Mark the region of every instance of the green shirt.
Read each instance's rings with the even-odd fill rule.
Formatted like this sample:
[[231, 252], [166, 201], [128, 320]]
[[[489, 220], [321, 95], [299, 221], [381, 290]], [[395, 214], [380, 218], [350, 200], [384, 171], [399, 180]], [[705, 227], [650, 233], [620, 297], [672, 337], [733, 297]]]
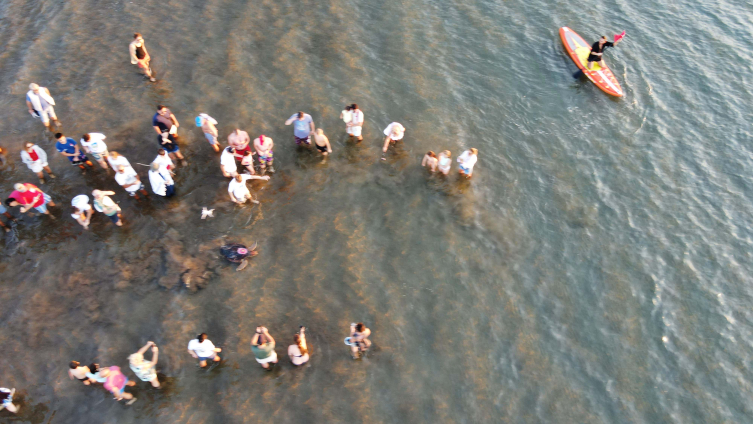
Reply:
[[269, 342], [260, 346], [252, 345], [251, 349], [253, 353], [257, 359], [264, 359], [270, 356], [274, 349], [276, 344]]

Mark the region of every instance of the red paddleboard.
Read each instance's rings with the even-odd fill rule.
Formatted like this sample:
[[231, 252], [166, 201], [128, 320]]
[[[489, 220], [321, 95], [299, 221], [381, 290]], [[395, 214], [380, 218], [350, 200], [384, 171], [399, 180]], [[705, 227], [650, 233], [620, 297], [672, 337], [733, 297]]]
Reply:
[[610, 69], [606, 66], [601, 66], [598, 62], [594, 63], [592, 69], [587, 69], [587, 59], [591, 51], [591, 46], [580, 36], [568, 27], [561, 27], [559, 32], [562, 42], [570, 57], [583, 72], [595, 85], [608, 94], [613, 96], [620, 97], [624, 94], [619, 83]]

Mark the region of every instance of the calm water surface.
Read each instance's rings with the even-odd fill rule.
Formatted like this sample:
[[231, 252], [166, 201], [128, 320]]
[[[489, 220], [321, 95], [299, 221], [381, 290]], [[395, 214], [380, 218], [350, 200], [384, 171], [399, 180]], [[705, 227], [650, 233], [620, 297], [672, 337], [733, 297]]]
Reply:
[[[10, 165], [0, 174], [3, 199], [16, 181], [36, 181], [17, 156], [23, 139], [45, 147], [58, 178], [43, 187], [62, 205], [94, 188], [115, 190], [127, 224], [119, 230], [98, 214], [86, 233], [59, 207], [56, 221], [25, 216], [18, 226], [21, 244], [3, 249], [0, 300], [0, 385], [17, 388], [22, 412], [17, 418], [0, 411], [1, 421], [41, 423], [185, 423], [298, 422], [429, 423], [739, 423], [751, 421], [753, 323], [751, 263], [753, 187], [750, 114], [753, 48], [753, 8], [743, 1], [630, 1], [573, 3], [511, 0], [301, 1], [175, 0], [159, 2], [94, 0], [48, 1], [8, 0], [0, 4], [1, 145], [9, 150]], [[135, 203], [100, 169], [83, 176], [59, 154], [24, 108], [23, 96], [32, 80], [51, 89], [65, 133], [77, 139], [85, 132], [105, 132], [109, 146], [136, 163], [149, 163], [157, 148], [150, 122], [156, 103], [168, 104], [181, 122], [182, 146], [191, 166], [178, 170], [178, 197]], [[222, 140], [235, 126], [276, 139], [276, 173], [269, 183], [253, 182], [261, 205], [240, 207], [231, 204], [215, 155], [191, 121], [201, 111], [217, 117]], [[66, 379], [69, 359], [127, 367], [126, 357], [150, 339], [158, 343], [165, 389], [156, 392], [141, 383], [133, 407], [115, 403], [108, 394]], [[589, 40], [626, 30], [629, 37], [605, 56], [627, 93], [620, 99], [609, 98], [588, 81], [571, 77], [575, 68], [563, 50], [556, 30], [568, 25]], [[451, 149], [453, 156], [477, 146], [480, 158], [473, 181], [428, 176], [418, 165], [425, 151]], [[296, 148], [284, 120], [298, 110], [308, 111], [329, 136], [335, 153], [324, 162], [310, 150]], [[254, 362], [249, 343], [256, 325], [266, 325], [276, 338], [282, 366], [266, 373]], [[186, 351], [187, 342], [202, 330], [223, 350], [224, 363], [212, 372], [199, 371]], [[129, 63], [127, 46], [135, 30], [144, 33], [160, 81], [146, 83]], [[351, 321], [364, 321], [373, 331], [374, 348], [366, 359], [354, 362], [342, 342]], [[221, 240], [260, 244], [260, 254], [239, 274], [216, 254]], [[348, 144], [338, 114], [345, 103], [357, 102], [366, 115], [363, 144]], [[299, 324], [308, 326], [312, 360], [297, 370], [283, 356]], [[407, 127], [405, 141], [380, 161], [381, 131], [394, 120]], [[199, 220], [202, 206], [216, 208], [216, 219]]]

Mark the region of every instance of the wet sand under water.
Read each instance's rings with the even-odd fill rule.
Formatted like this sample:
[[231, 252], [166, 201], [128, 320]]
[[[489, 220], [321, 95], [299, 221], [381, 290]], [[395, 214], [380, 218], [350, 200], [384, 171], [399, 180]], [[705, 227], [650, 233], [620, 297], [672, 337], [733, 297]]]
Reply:
[[[590, 16], [565, 5], [513, 1], [299, 2], [74, 0], [65, 2], [10, 0], [0, 4], [0, 79], [1, 135], [10, 163], [0, 174], [0, 194], [7, 195], [15, 181], [37, 181], [17, 157], [23, 139], [45, 148], [58, 178], [41, 187], [59, 203], [55, 222], [39, 216], [24, 217], [17, 226], [19, 241], [2, 248], [0, 304], [0, 386], [17, 387], [22, 410], [17, 418], [0, 411], [0, 421], [43, 423], [208, 423], [273, 422], [460, 423], [744, 422], [750, 414], [750, 292], [751, 152], [737, 137], [751, 131], [745, 117], [753, 96], [745, 86], [713, 73], [722, 72], [686, 44], [697, 38], [731, 62], [751, 62], [751, 12], [725, 3], [717, 11], [691, 2], [656, 8], [652, 3], [583, 4]], [[83, 175], [60, 156], [24, 107], [23, 96], [32, 80], [51, 89], [65, 133], [76, 140], [85, 132], [104, 132], [109, 147], [136, 163], [150, 163], [158, 148], [150, 121], [157, 103], [167, 104], [180, 120], [181, 148], [191, 165], [178, 169], [176, 198], [136, 202], [99, 168]], [[277, 172], [269, 182], [251, 182], [260, 205], [239, 207], [230, 202], [218, 159], [192, 121], [202, 111], [218, 119], [221, 140], [235, 127], [274, 138]], [[127, 357], [151, 339], [160, 347], [161, 392], [140, 382], [131, 408], [114, 402], [107, 393], [66, 379], [69, 360], [127, 367]], [[627, 94], [622, 100], [609, 99], [588, 82], [569, 77], [575, 70], [557, 40], [557, 27], [568, 25], [587, 38], [625, 28], [629, 37], [607, 57]], [[120, 229], [96, 213], [90, 231], [83, 231], [66, 211], [72, 197], [96, 188], [115, 190], [126, 224]], [[425, 151], [451, 149], [454, 158], [469, 146], [481, 151], [472, 182], [427, 175], [418, 165]], [[286, 119], [299, 109], [308, 112], [329, 137], [335, 153], [324, 161], [312, 150], [295, 147]], [[256, 326], [265, 324], [276, 339], [280, 366], [267, 373], [254, 361], [249, 344]], [[143, 33], [160, 81], [150, 85], [129, 64], [127, 46], [135, 30]], [[199, 370], [185, 346], [203, 330], [222, 351], [223, 363], [211, 371]], [[365, 359], [353, 362], [343, 341], [351, 321], [364, 321], [373, 331], [374, 348]], [[222, 241], [259, 243], [259, 254], [242, 273], [218, 256]], [[338, 117], [344, 103], [358, 102], [366, 117], [363, 144], [349, 144]], [[311, 361], [298, 369], [289, 364], [285, 352], [300, 324], [307, 327]], [[407, 127], [405, 140], [380, 161], [383, 128], [395, 120]], [[669, 46], [684, 55], [645, 55], [646, 46]], [[215, 219], [200, 220], [203, 207], [215, 208]], [[135, 165], [144, 182], [148, 169]], [[736, 42], [723, 34], [742, 34]]]

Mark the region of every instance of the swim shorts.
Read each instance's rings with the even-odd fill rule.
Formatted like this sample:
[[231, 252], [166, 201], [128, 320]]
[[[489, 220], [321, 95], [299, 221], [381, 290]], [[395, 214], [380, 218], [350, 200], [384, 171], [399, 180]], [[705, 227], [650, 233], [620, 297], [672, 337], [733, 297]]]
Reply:
[[167, 143], [162, 146], [165, 150], [166, 152], [171, 153], [175, 153], [179, 151], [179, 147], [177, 144], [173, 143]]
[[273, 151], [268, 151], [266, 155], [263, 154], [259, 154], [259, 162], [262, 163], [271, 163], [273, 159]]
[[89, 159], [88, 158], [85, 154], [82, 153], [78, 155], [80, 156], [75, 157], [73, 156], [69, 156], [68, 158], [72, 165], [76, 166], [85, 162]]
[[275, 351], [272, 351], [269, 356], [263, 359], [261, 359], [255, 358], [258, 363], [263, 364], [276, 361], [277, 359], [277, 355]]
[[41, 213], [46, 213], [47, 211], [47, 204], [52, 200], [50, 196], [44, 192], [43, 197], [44, 202], [41, 206], [35, 207], [36, 210]]
[[217, 142], [217, 138], [212, 134], [208, 133], [204, 133], [205, 136], [208, 141], [211, 145], [215, 145]]
[[95, 153], [91, 152], [92, 155], [95, 160], [98, 161], [104, 160], [109, 154], [110, 153], [106, 150], [100, 153]]
[[294, 136], [296, 144], [299, 145], [304, 144], [311, 145], [310, 136], [302, 138], [300, 138], [296, 136]]
[[327, 148], [325, 144], [325, 146], [322, 146], [316, 145], [316, 147], [319, 151], [325, 153], [323, 152], [327, 152]]

